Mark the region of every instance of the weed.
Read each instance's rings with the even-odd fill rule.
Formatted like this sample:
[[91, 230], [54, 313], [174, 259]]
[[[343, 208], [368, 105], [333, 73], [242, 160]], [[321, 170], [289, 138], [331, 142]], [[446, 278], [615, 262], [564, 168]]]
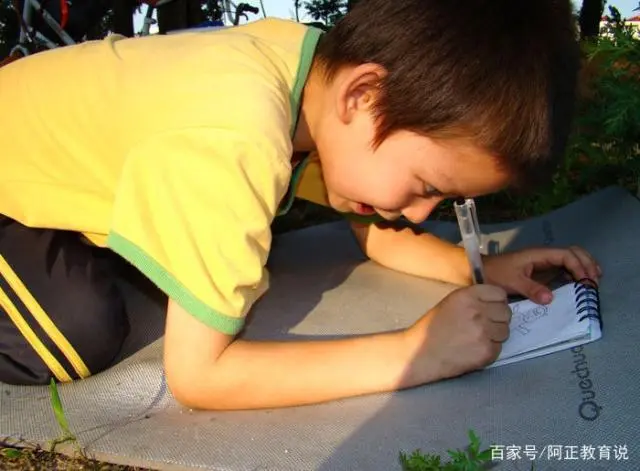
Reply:
[[400, 461], [403, 471], [480, 471], [486, 469], [491, 462], [492, 453], [490, 448], [480, 451], [480, 441], [476, 434], [470, 429], [468, 433], [470, 443], [465, 450], [456, 449], [447, 451], [451, 461], [443, 464], [440, 455], [428, 454], [423, 454], [420, 450], [416, 450], [409, 455], [403, 452], [400, 453]]
[[55, 381], [52, 378], [49, 387], [52, 407], [53, 409], [54, 415], [62, 431], [62, 437], [52, 440], [49, 446], [50, 451], [55, 451], [55, 447], [60, 444], [68, 442], [74, 442], [74, 443], [80, 452], [75, 435], [70, 430], [68, 423], [62, 404]]
[[23, 454], [22, 450], [17, 449], [13, 448], [7, 448], [0, 450], [0, 455], [8, 459], [16, 459], [20, 458], [24, 455]]

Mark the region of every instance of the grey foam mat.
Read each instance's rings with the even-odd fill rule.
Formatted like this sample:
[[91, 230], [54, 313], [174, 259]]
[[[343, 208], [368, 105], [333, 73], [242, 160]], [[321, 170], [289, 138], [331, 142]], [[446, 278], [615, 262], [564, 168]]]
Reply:
[[[74, 384], [59, 387], [71, 429], [88, 453], [114, 462], [166, 469], [263, 470], [399, 470], [398, 451], [418, 449], [438, 453], [467, 445], [467, 429], [473, 429], [485, 443], [521, 447], [520, 459], [504, 456], [495, 469], [530, 470], [531, 462], [523, 450], [536, 448], [535, 470], [640, 469], [638, 341], [640, 337], [640, 202], [621, 188], [608, 188], [545, 216], [518, 223], [482, 227], [486, 244], [494, 253], [532, 245], [583, 245], [599, 259], [605, 273], [600, 286], [604, 327], [604, 338], [575, 352], [567, 351], [396, 393], [367, 396], [318, 405], [277, 410], [230, 412], [192, 412], [177, 405], [167, 390], [161, 366], [163, 298], [149, 293], [142, 281], [127, 286], [133, 330], [121, 362], [111, 370]], [[277, 236], [270, 264], [273, 288], [257, 305], [245, 334], [246, 338], [319, 338], [394, 329], [409, 325], [450, 291], [452, 286], [398, 274], [363, 259], [344, 223], [333, 223]], [[21, 437], [40, 444], [59, 436], [46, 388], [0, 385], [0, 436]], [[427, 229], [458, 243], [457, 226], [449, 223], [426, 223]], [[595, 449], [595, 460], [568, 460], [566, 455], [584, 445]], [[626, 446], [628, 460], [614, 455], [613, 447]], [[560, 447], [563, 459], [547, 459], [548, 451]], [[600, 447], [611, 447], [609, 461], [600, 455]]]

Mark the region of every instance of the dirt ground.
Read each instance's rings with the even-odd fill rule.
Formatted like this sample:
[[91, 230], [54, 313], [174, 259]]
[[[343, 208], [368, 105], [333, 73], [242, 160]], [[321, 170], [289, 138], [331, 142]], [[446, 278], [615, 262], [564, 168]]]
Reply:
[[0, 444], [0, 469], [4, 471], [152, 471], [146, 468], [122, 466], [93, 460], [87, 457], [80, 456], [75, 458], [71, 458], [61, 454], [49, 452], [41, 449], [23, 448], [14, 448], [6, 447]]

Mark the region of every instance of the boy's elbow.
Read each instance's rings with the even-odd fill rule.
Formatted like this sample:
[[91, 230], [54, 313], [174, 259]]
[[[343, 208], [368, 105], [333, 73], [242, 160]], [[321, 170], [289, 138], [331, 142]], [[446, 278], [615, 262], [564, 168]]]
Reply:
[[194, 409], [216, 409], [225, 408], [225, 402], [229, 401], [228, 392], [234, 388], [234, 378], [228, 372], [233, 370], [221, 364], [221, 358], [233, 340], [232, 336], [215, 330], [194, 317], [171, 299], [168, 305], [164, 347], [164, 370], [168, 388], [176, 401], [185, 406]]
[[173, 397], [180, 405], [192, 409], [198, 409], [202, 408], [200, 399], [201, 395], [201, 391], [199, 391], [199, 383], [194, 378], [190, 379], [183, 373], [179, 374], [171, 373], [167, 370], [166, 375], [167, 386]]
[[219, 410], [226, 409], [225, 404], [226, 393], [222, 392], [226, 389], [223, 378], [216, 371], [215, 364], [206, 364], [192, 365], [194, 364], [176, 368], [165, 368], [167, 386], [173, 397], [179, 404], [190, 409]]

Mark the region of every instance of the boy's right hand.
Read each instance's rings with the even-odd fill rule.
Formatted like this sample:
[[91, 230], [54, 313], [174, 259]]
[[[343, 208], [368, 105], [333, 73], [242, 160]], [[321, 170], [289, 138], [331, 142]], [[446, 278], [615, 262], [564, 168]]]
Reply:
[[411, 367], [411, 374], [421, 383], [430, 382], [452, 377], [485, 367], [497, 359], [500, 353], [502, 344], [509, 336], [509, 324], [512, 314], [507, 302], [507, 293], [501, 288], [490, 285], [474, 285], [453, 291], [406, 332], [410, 337], [418, 342], [417, 354]]
[[414, 325], [407, 329], [369, 335], [327, 340], [273, 341], [254, 341], [234, 338], [215, 330], [197, 319], [174, 301], [169, 300], [164, 348], [164, 363], [168, 386], [177, 400], [190, 408], [223, 410], [285, 407], [318, 403], [343, 398], [407, 388], [462, 374], [482, 367], [493, 361], [499, 355], [501, 342], [507, 338], [511, 314], [504, 289], [484, 284], [460, 289], [450, 294]]

